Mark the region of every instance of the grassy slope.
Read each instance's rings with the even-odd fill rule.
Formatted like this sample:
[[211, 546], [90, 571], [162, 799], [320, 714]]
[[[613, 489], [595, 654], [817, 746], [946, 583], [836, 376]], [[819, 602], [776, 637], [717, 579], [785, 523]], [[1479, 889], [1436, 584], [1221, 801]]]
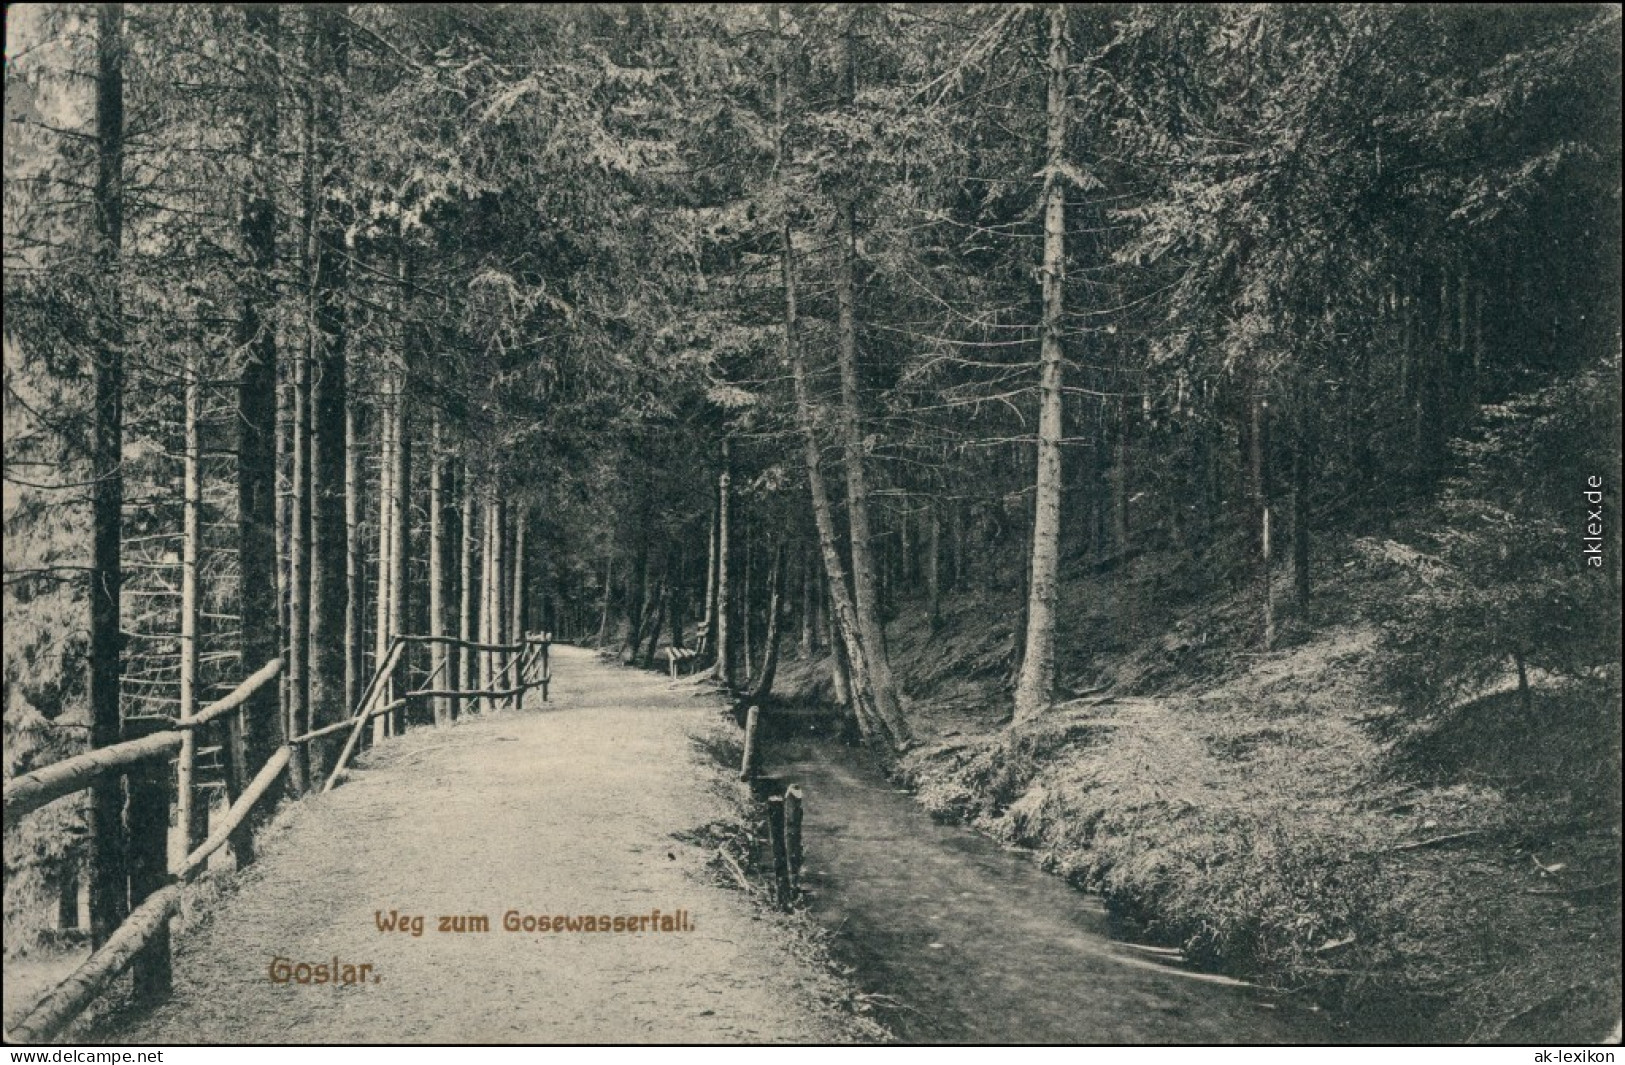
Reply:
[[[1070, 691], [1108, 690], [1064, 703], [1030, 725], [1010, 727], [1006, 683], [1019, 604], [1014, 592], [976, 574], [977, 587], [949, 601], [941, 629], [932, 634], [918, 602], [906, 602], [887, 636], [921, 746], [902, 765], [921, 802], [941, 817], [966, 821], [1001, 840], [1038, 850], [1047, 867], [1082, 887], [1100, 890], [1139, 933], [1208, 965], [1312, 997], [1364, 1034], [1434, 1041], [1594, 1041], [1616, 1024], [1620, 999], [1618, 702], [1537, 678], [1533, 713], [1524, 715], [1515, 691], [1498, 689], [1423, 726], [1384, 702], [1371, 675], [1379, 636], [1364, 607], [1398, 591], [1344, 545], [1319, 545], [1315, 612], [1338, 623], [1315, 627], [1286, 612], [1278, 651], [1252, 652], [1250, 607], [1226, 590], [1222, 576], [1193, 567], [1181, 572], [1150, 553], [1116, 574], [1073, 576], [1063, 594], [1061, 680]], [[780, 690], [828, 698], [827, 663], [817, 660], [788, 666]]]

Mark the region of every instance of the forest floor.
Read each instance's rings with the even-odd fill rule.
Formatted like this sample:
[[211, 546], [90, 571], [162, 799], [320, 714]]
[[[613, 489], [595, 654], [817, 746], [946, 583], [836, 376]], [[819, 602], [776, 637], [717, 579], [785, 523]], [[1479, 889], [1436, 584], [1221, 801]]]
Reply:
[[[1009, 688], [1019, 582], [977, 573], [974, 589], [950, 598], [935, 629], [916, 600], [905, 600], [887, 630], [891, 657], [918, 742], [896, 774], [931, 814], [1030, 853], [1039, 866], [1100, 897], [1130, 933], [1208, 971], [1241, 977], [1327, 1009], [1333, 1039], [1457, 1042], [1595, 1041], [1617, 1030], [1620, 1006], [1619, 703], [1537, 676], [1529, 711], [1503, 683], [1444, 715], [1416, 722], [1397, 710], [1374, 683], [1378, 636], [1363, 607], [1395, 591], [1330, 545], [1323, 553], [1316, 600], [1322, 616], [1348, 619], [1340, 626], [1310, 627], [1287, 611], [1277, 649], [1261, 654], [1251, 644], [1251, 615], [1219, 577], [1172, 608], [1167, 588], [1192, 579], [1160, 568], [1155, 558], [1106, 576], [1073, 566], [1059, 621], [1061, 703], [1031, 723], [1011, 723]], [[779, 690], [789, 702], [829, 704], [828, 659], [793, 656], [781, 666]]]
[[[714, 695], [602, 662], [593, 653], [558, 646], [551, 703], [466, 718], [449, 730], [419, 729], [379, 746], [332, 793], [287, 806], [264, 838], [261, 859], [210, 901], [193, 905], [177, 936], [174, 996], [143, 1018], [105, 1021], [80, 1037], [129, 1043], [721, 1042], [745, 1043], [871, 1040], [876, 1030], [839, 1006], [846, 992], [787, 917], [765, 912], [752, 898], [719, 883], [696, 830], [736, 817], [736, 798], [704, 746], [709, 732], [725, 729]], [[690, 932], [615, 934], [506, 932], [503, 914], [647, 914], [657, 908], [664, 914], [687, 911]], [[268, 977], [273, 957], [324, 965], [336, 956], [341, 966], [370, 964], [377, 982], [349, 986], [277, 984]], [[490, 932], [439, 932], [440, 915], [485, 915]], [[396, 912], [424, 917], [422, 934], [379, 931], [378, 916]]]

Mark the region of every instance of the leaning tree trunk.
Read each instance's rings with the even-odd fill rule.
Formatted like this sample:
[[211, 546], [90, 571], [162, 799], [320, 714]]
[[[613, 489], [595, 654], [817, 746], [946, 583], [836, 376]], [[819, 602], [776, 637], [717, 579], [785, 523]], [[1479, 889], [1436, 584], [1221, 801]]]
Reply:
[[[797, 420], [802, 433], [804, 456], [820, 547], [831, 590], [831, 600], [841, 638], [846, 645], [852, 693], [859, 724], [865, 735], [896, 749], [907, 743], [907, 733], [896, 734], [878, 711], [863, 649], [859, 640], [856, 613], [838, 548], [832, 508], [823, 474], [816, 419], [805, 363], [798, 341], [798, 316], [792, 234], [788, 209], [780, 209], [781, 278], [784, 296], [782, 355], [791, 368]], [[775, 116], [778, 133], [777, 156], [782, 205], [788, 203], [785, 181], [783, 48], [778, 4], [769, 7], [770, 24], [779, 44], [775, 52]]]
[[[99, 350], [92, 364], [94, 402], [92, 566], [88, 591], [90, 616], [88, 697], [91, 723], [90, 746], [96, 748], [113, 745], [121, 740], [120, 680], [123, 470], [122, 465], [123, 331], [120, 276], [124, 194], [123, 170], [124, 122], [122, 4], [105, 4], [97, 9], [96, 148], [97, 165], [94, 199], [97, 245], [95, 254], [103, 303], [97, 324], [101, 331]], [[103, 945], [128, 913], [127, 865], [124, 858], [121, 783], [118, 775], [104, 775], [92, 786], [89, 828], [90, 928], [93, 947]]]
[[1015, 695], [1016, 720], [1028, 719], [1048, 707], [1052, 699], [1055, 674], [1055, 617], [1058, 588], [1059, 547], [1062, 476], [1060, 445], [1063, 433], [1061, 328], [1064, 305], [1064, 191], [1062, 180], [1067, 119], [1067, 52], [1065, 44], [1066, 6], [1057, 4], [1051, 11], [1050, 32], [1048, 106], [1048, 162], [1045, 185], [1045, 232], [1042, 286], [1041, 394], [1037, 449], [1036, 498], [1031, 543], [1031, 557], [1025, 647]]
[[[837, 430], [841, 443], [845, 470], [852, 567], [853, 599], [858, 637], [863, 647], [868, 676], [877, 710], [897, 744], [906, 746], [909, 734], [890, 667], [880, 616], [880, 598], [877, 591], [860, 423], [856, 358], [855, 267], [857, 234], [855, 205], [849, 201], [842, 206], [842, 232], [837, 283], [837, 354], [842, 397], [837, 409]], [[855, 66], [849, 17], [846, 45], [847, 96], [855, 96]]]

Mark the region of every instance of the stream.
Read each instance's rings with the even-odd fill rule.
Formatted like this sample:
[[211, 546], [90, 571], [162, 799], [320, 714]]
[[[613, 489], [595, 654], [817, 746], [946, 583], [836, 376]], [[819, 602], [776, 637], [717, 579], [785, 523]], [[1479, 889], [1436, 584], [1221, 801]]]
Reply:
[[834, 953], [875, 1000], [878, 1018], [906, 1043], [1248, 1043], [1325, 1043], [1336, 1039], [1323, 1016], [1236, 982], [1185, 969], [1177, 952], [1115, 940], [1103, 901], [1040, 869], [1030, 853], [1008, 849], [966, 827], [936, 823], [908, 793], [894, 788], [859, 749], [803, 734], [768, 741], [766, 773], [801, 787], [805, 796], [803, 885], [813, 917], [835, 933]]

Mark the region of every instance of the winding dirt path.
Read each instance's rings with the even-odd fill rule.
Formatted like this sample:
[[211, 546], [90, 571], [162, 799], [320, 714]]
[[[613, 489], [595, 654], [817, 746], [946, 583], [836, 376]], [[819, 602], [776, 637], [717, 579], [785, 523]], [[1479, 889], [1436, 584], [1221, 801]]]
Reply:
[[[704, 869], [708, 854], [676, 835], [727, 815], [719, 774], [690, 740], [717, 722], [715, 697], [696, 697], [694, 686], [602, 663], [589, 651], [556, 647], [552, 702], [463, 721], [450, 730], [421, 729], [382, 746], [334, 793], [300, 803], [266, 839], [261, 859], [197, 927], [179, 937], [175, 996], [156, 1012], [106, 1037], [127, 1042], [707, 1042], [840, 1041], [855, 1037], [827, 1001], [830, 977], [801, 960], [743, 896], [715, 884]], [[504, 932], [503, 914], [643, 914], [688, 911], [693, 932], [616, 934]], [[278, 984], [269, 977], [273, 957], [324, 964], [336, 956], [342, 965], [371, 965], [378, 981], [349, 986]], [[426, 917], [422, 936], [378, 930], [377, 914], [394, 911]], [[457, 934], [435, 930], [439, 915], [486, 915], [491, 932]]]

